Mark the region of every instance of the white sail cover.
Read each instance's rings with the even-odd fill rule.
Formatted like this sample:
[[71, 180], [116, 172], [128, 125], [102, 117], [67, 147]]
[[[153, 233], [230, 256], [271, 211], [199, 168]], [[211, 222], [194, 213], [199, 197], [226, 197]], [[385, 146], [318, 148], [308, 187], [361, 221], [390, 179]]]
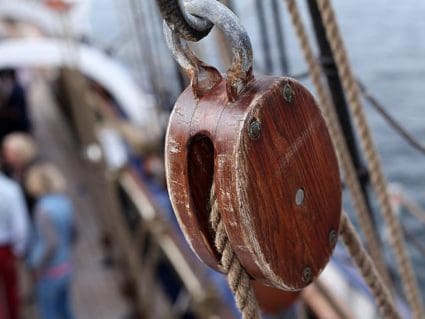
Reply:
[[65, 66], [78, 69], [81, 73], [100, 84], [109, 91], [122, 108], [128, 115], [131, 121], [141, 126], [148, 127], [157, 124], [155, 120], [154, 99], [151, 95], [143, 94], [125, 67], [99, 50], [90, 46], [64, 40], [41, 38], [31, 38], [29, 39], [14, 39], [4, 40], [0, 42], [0, 69], [8, 67], [17, 68], [52, 67], [63, 67]]
[[17, 0], [0, 0], [0, 17], [10, 18], [15, 20], [22, 21], [32, 24], [38, 27], [44, 34], [52, 36], [61, 36], [64, 32], [64, 27], [58, 14], [40, 2]]

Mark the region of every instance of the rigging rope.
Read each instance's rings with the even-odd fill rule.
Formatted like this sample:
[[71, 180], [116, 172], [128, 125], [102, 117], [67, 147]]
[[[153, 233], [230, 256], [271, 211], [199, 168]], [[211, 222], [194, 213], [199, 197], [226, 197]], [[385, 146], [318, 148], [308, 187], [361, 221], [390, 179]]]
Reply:
[[382, 211], [383, 216], [388, 225], [390, 234], [390, 242], [393, 247], [397, 263], [399, 267], [405, 293], [408, 302], [415, 318], [423, 318], [424, 312], [421, 297], [413, 270], [411, 262], [408, 256], [403, 237], [401, 226], [391, 206], [389, 197], [387, 191], [387, 183], [381, 168], [380, 159], [374, 145], [364, 112], [359, 88], [352, 72], [347, 53], [343, 43], [330, 0], [316, 0], [324, 23], [326, 34], [334, 55], [336, 63], [343, 87], [347, 95], [347, 99], [353, 116], [354, 122], [358, 130], [362, 147], [367, 161], [370, 173], [371, 183], [377, 195]]
[[408, 213], [415, 217], [424, 225], [425, 225], [425, 212], [419, 205], [405, 195], [403, 193], [401, 196], [401, 203], [406, 206]]
[[235, 298], [236, 304], [242, 315], [243, 319], [256, 319], [260, 318], [258, 307], [254, 292], [250, 282], [250, 277], [245, 270], [231, 247], [228, 237], [225, 231], [224, 227], [218, 207], [214, 183], [210, 193], [210, 204], [211, 208], [210, 217], [210, 223], [215, 236], [215, 246], [220, 255], [220, 263], [225, 272], [229, 286]]
[[320, 106], [336, 151], [344, 172], [347, 186], [349, 188], [358, 218], [359, 223], [365, 236], [369, 251], [376, 264], [379, 271], [388, 286], [391, 287], [391, 282], [381, 251], [379, 242], [373, 226], [372, 221], [368, 213], [368, 207], [362, 194], [361, 187], [357, 178], [357, 174], [349, 152], [347, 144], [343, 137], [344, 135], [331, 99], [329, 93], [322, 80], [322, 70], [314, 54], [307, 35], [306, 29], [301, 19], [301, 16], [295, 0], [286, 0], [287, 7], [291, 17], [292, 22], [309, 69], [311, 79], [317, 91]]
[[390, 293], [386, 287], [372, 260], [363, 247], [354, 227], [344, 211], [341, 218], [340, 235], [344, 243], [370, 289], [374, 295], [380, 314], [386, 319], [394, 319], [401, 318], [395, 307]]
[[392, 128], [396, 130], [397, 133], [401, 136], [414, 148], [423, 154], [425, 154], [425, 145], [419, 141], [411, 134], [396, 120], [388, 113], [380, 102], [368, 91], [366, 87], [362, 82], [358, 80], [358, 84], [363, 96], [369, 101], [370, 105], [374, 107], [377, 112], [383, 116], [383, 117]]

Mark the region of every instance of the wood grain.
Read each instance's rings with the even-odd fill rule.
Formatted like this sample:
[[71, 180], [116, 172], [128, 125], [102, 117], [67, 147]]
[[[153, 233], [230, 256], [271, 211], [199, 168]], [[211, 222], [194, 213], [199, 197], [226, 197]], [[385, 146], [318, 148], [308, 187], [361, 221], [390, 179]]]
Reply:
[[[318, 276], [327, 263], [332, 253], [334, 242], [329, 240], [330, 231], [338, 232], [341, 203], [341, 191], [338, 165], [324, 121], [312, 96], [302, 85], [292, 79], [273, 77], [258, 77], [235, 103], [228, 103], [224, 80], [197, 101], [190, 89], [186, 90], [178, 100], [170, 120], [166, 145], [166, 160], [168, 185], [174, 208], [186, 237], [197, 254], [204, 262], [215, 269], [220, 270], [208, 223], [208, 195], [213, 179], [216, 186], [219, 207], [231, 245], [244, 267], [253, 278], [267, 284], [289, 291], [301, 290]], [[256, 121], [260, 124], [261, 130], [258, 138], [253, 138], [248, 134], [251, 121]], [[295, 95], [290, 103], [284, 99], [284, 85], [290, 85]], [[300, 205], [296, 204], [295, 195], [302, 188], [306, 196]], [[305, 276], [306, 269], [310, 270], [311, 276]]]

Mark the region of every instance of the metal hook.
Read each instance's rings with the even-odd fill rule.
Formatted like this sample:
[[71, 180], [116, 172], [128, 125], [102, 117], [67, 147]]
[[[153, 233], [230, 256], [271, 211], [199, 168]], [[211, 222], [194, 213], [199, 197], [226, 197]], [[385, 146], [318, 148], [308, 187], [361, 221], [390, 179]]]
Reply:
[[219, 71], [203, 62], [196, 57], [189, 47], [186, 41], [184, 41], [180, 38], [170, 29], [164, 20], [163, 27], [164, 33], [167, 45], [169, 48], [174, 58], [183, 69], [191, 81], [191, 84], [194, 94], [197, 98], [207, 93], [218, 83], [223, 79]]
[[[215, 0], [186, 0], [184, 3], [184, 9], [190, 14], [207, 20], [218, 26], [229, 40], [232, 46], [233, 57], [232, 64], [227, 73], [227, 94], [230, 101], [232, 102], [236, 100], [247, 85], [253, 78], [252, 72], [253, 64], [253, 57], [252, 46], [248, 35], [237, 16], [228, 8]], [[196, 94], [196, 85], [201, 82], [198, 78], [202, 69], [211, 68], [202, 63], [193, 53], [185, 42], [180, 39], [164, 24], [164, 31], [167, 43], [172, 53], [176, 60], [192, 80], [192, 85]]]

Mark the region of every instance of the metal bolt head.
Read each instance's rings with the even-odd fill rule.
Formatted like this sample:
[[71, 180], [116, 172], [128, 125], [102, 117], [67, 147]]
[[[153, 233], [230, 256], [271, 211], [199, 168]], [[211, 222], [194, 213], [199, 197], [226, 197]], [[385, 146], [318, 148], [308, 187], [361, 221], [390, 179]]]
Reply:
[[329, 234], [329, 243], [332, 248], [335, 246], [337, 241], [338, 235], [336, 230], [331, 230]]
[[289, 83], [286, 83], [283, 89], [283, 94], [284, 100], [288, 103], [292, 103], [294, 99], [295, 93], [293, 89]]
[[305, 192], [303, 188], [301, 188], [297, 190], [295, 197], [295, 202], [297, 206], [299, 206], [304, 202], [305, 196]]
[[302, 281], [305, 283], [310, 283], [312, 279], [312, 269], [309, 267], [305, 267], [307, 268], [304, 268], [302, 277]]
[[250, 124], [248, 132], [250, 137], [253, 139], [258, 139], [261, 133], [261, 124], [256, 120], [252, 120]]

